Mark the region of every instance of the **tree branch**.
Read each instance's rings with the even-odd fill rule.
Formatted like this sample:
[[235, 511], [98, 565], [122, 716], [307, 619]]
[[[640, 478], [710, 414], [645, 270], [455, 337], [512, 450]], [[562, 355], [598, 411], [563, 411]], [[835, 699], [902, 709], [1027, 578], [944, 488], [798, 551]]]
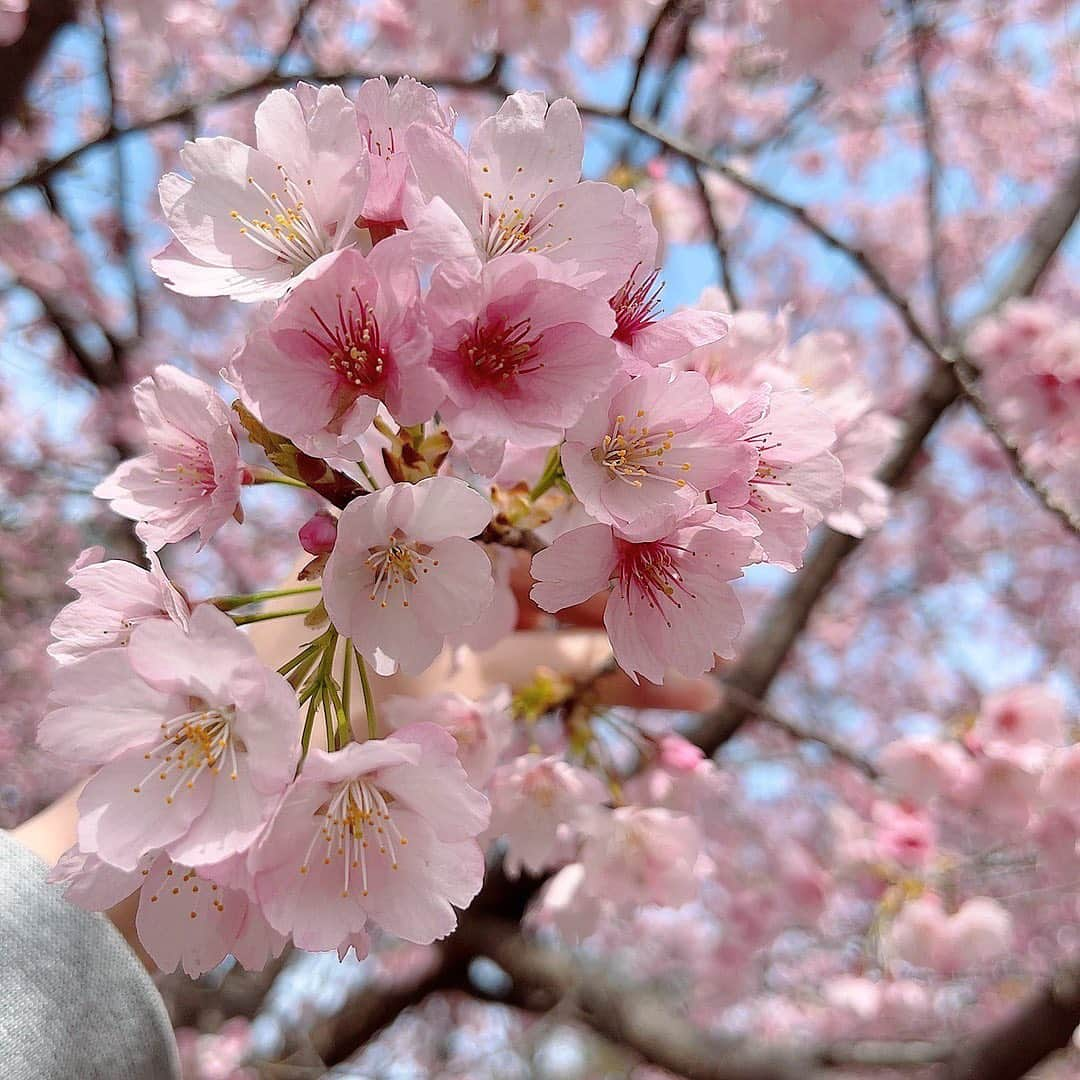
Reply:
[[[119, 243], [131, 299], [135, 339], [141, 338], [144, 330], [144, 311], [135, 258], [134, 241], [126, 204], [128, 187], [122, 142], [118, 139], [113, 141], [112, 152], [114, 187], [114, 204], [119, 234]], [[97, 11], [100, 26], [103, 70], [108, 98], [109, 129], [117, 128], [117, 100], [115, 76], [112, 60], [112, 49], [105, 0], [98, 0]], [[118, 364], [122, 360], [118, 354]]]
[[[122, 136], [147, 131], [162, 125], [189, 123], [198, 111], [230, 103], [245, 96], [294, 84], [298, 80], [307, 79], [315, 83], [333, 83], [384, 77], [392, 81], [410, 74], [406, 72], [391, 72], [381, 71], [365, 72], [351, 69], [339, 72], [314, 72], [286, 75], [274, 70], [251, 81], [175, 108], [156, 116], [108, 127], [102, 132], [84, 141], [58, 157], [40, 164], [32, 171], [0, 188], [0, 198], [26, 187], [40, 184], [72, 165], [86, 152], [109, 143]], [[442, 77], [429, 79], [429, 84], [437, 88], [464, 90], [496, 90], [496, 71], [494, 65], [488, 72], [473, 78]]]
[[876, 766], [851, 748], [834, 739], [827, 732], [814, 730], [777, 713], [761, 701], [750, 696], [736, 687], [725, 683], [722, 693], [735, 699], [740, 707], [755, 717], [772, 725], [783, 731], [795, 740], [813, 742], [823, 747], [834, 757], [847, 763], [872, 780], [877, 779], [880, 775]]
[[432, 993], [467, 986], [467, 967], [470, 958], [460, 953], [450, 955], [443, 950], [430, 972], [415, 982], [389, 988], [363, 987], [353, 994], [339, 1010], [315, 1027], [310, 1036], [312, 1046], [326, 1065], [331, 1067], [345, 1061], [381, 1031], [394, 1022], [406, 1009], [418, 1005]]
[[1004, 1020], [963, 1043], [942, 1072], [942, 1080], [1018, 1080], [1054, 1052], [1068, 1045], [1080, 1021], [1080, 961], [1075, 960], [1064, 966], [1043, 986], [1034, 992]]
[[931, 103], [928, 82], [923, 62], [923, 38], [926, 30], [920, 23], [916, 0], [905, 0], [908, 15], [912, 73], [921, 121], [922, 138], [926, 163], [926, 177], [924, 189], [925, 213], [930, 246], [929, 264], [931, 285], [939, 335], [946, 341], [950, 336], [950, 319], [948, 298], [945, 287], [943, 270], [939, 191], [941, 179], [941, 159], [938, 141], [936, 119]]
[[713, 247], [716, 253], [721, 283], [727, 296], [731, 311], [738, 311], [741, 306], [733, 277], [732, 261], [725, 234], [704, 181], [703, 170], [699, 167], [694, 167], [695, 188], [702, 206], [708, 233]]
[[26, 87], [40, 64], [47, 54], [53, 39], [64, 26], [76, 18], [76, 5], [73, 0], [36, 0], [29, 5], [26, 26], [21, 36], [11, 44], [0, 48], [0, 124], [16, 116], [24, 104]]
[[[723, 675], [723, 682], [754, 699], [763, 701], [816, 605], [848, 557], [858, 548], [861, 540], [827, 529], [822, 540], [788, 587], [760, 621], [758, 631], [744, 645], [740, 658]], [[1016, 266], [977, 317], [993, 311], [1011, 297], [1033, 293], [1080, 212], [1080, 162], [1062, 186], [1051, 197], [1029, 231], [1022, 254]], [[954, 364], [935, 363], [922, 388], [905, 413], [903, 434], [894, 452], [879, 471], [879, 478], [892, 489], [900, 486], [937, 421], [959, 397], [962, 389]], [[710, 754], [731, 737], [750, 714], [735, 696], [729, 694], [719, 708], [699, 722], [694, 734], [698, 744]]]

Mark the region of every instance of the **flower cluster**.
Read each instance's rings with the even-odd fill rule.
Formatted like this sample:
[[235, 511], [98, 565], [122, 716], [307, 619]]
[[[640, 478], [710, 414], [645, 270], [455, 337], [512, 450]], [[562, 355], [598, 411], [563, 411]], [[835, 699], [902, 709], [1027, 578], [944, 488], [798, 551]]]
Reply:
[[987, 859], [1003, 873], [1031, 861], [1048, 889], [1071, 886], [1080, 856], [1080, 751], [1069, 737], [1064, 706], [1056, 695], [1041, 685], [1023, 685], [987, 695], [977, 715], [963, 719], [955, 737], [910, 736], [888, 743], [878, 759], [887, 797], [876, 797], [864, 807], [865, 818], [847, 809], [835, 812], [839, 862], [868, 888], [887, 886], [881, 897], [881, 952], [887, 966], [930, 969], [949, 977], [976, 971], [1008, 955], [1015, 934], [1011, 912], [994, 896], [971, 895], [950, 914], [945, 899], [966, 888], [965, 876]]
[[1053, 303], [1034, 300], [1010, 300], [999, 313], [982, 321], [970, 335], [968, 347], [979, 368], [988, 401], [1009, 438], [1021, 446], [1024, 460], [1070, 508], [1076, 507], [1076, 492], [1080, 483], [1080, 438], [1074, 418], [1080, 405], [1080, 320]]
[[[238, 395], [231, 409], [213, 388], [173, 367], [160, 366], [134, 390], [148, 448], [96, 487], [146, 544], [151, 569], [115, 562], [80, 564], [70, 582], [81, 595], [54, 622], [59, 669], [39, 742], [54, 754], [98, 769], [81, 794], [78, 844], [56, 872], [75, 900], [98, 908], [139, 889], [139, 935], [160, 965], [203, 972], [229, 953], [256, 964], [291, 938], [302, 949], [366, 952], [373, 929], [423, 944], [445, 936], [482, 886], [482, 842], [503, 842], [507, 873], [564, 868], [548, 889], [548, 908], [572, 907], [578, 929], [634, 900], [677, 906], [693, 899], [708, 864], [690, 808], [661, 805], [642, 787], [640, 805], [611, 806], [613, 787], [596, 776], [598, 755], [567, 728], [528, 748], [515, 734], [510, 695], [385, 700], [382, 677], [422, 675], [445, 650], [484, 649], [512, 630], [517, 611], [506, 547], [534, 548], [532, 602], [553, 614], [602, 594], [612, 654], [630, 678], [662, 683], [670, 670], [697, 677], [734, 655], [743, 615], [731, 583], [757, 561], [797, 568], [812, 528], [825, 519], [856, 532], [883, 520], [884, 496], [871, 475], [893, 432], [854, 380], [844, 342], [823, 335], [787, 346], [786, 324], [757, 315], [732, 320], [710, 307], [663, 314], [656, 228], [635, 192], [582, 179], [583, 125], [572, 103], [519, 92], [475, 127], [466, 148], [453, 138], [454, 115], [429, 88], [407, 79], [367, 81], [352, 100], [337, 86], [273, 91], [255, 113], [256, 146], [223, 137], [194, 140], [180, 154], [189, 175], [167, 174], [159, 194], [174, 240], [153, 264], [171, 290], [262, 305], [223, 375]], [[276, 481], [311, 490], [327, 502], [299, 532], [308, 561], [295, 587], [192, 604], [165, 576], [154, 552], [195, 534], [204, 545], [240, 511], [245, 486]], [[311, 639], [276, 671], [262, 664], [242, 626], [257, 620], [302, 616]], [[700, 762], [661, 742], [651, 752], [690, 784]], [[306, 608], [244, 608], [301, 596]], [[362, 690], [367, 737], [352, 728]], [[574, 712], [557, 694], [540, 711]], [[273, 468], [249, 463], [258, 446]]]

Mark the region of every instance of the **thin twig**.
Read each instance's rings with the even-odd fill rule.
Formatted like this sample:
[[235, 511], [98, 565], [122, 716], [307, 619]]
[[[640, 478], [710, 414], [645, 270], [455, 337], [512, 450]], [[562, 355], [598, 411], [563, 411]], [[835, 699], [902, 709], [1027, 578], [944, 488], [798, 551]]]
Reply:
[[695, 188], [702, 206], [707, 230], [716, 255], [721, 283], [727, 296], [729, 306], [732, 311], [738, 311], [741, 306], [733, 275], [732, 259], [725, 234], [705, 182], [702, 168], [694, 167]]
[[877, 779], [880, 774], [876, 766], [853, 749], [836, 740], [826, 732], [816, 731], [779, 714], [763, 702], [746, 693], [735, 686], [724, 685], [723, 695], [732, 697], [743, 709], [760, 719], [783, 731], [797, 741], [813, 742], [825, 748], [834, 757], [847, 763], [871, 779]]
[[[122, 139], [115, 139], [112, 148], [112, 155], [114, 182], [114, 203], [118, 229], [119, 247], [129, 285], [134, 327], [134, 338], [141, 339], [144, 331], [144, 309], [135, 258], [133, 234], [127, 211], [128, 186]], [[102, 63], [108, 99], [108, 121], [110, 129], [118, 127], [116, 86], [112, 55], [112, 48], [105, 0], [98, 0], [97, 9], [101, 35]], [[122, 363], [121, 357], [117, 355], [117, 362]]]
[[923, 61], [923, 41], [926, 31], [920, 22], [916, 0], [905, 0], [909, 21], [909, 44], [913, 78], [921, 123], [922, 138], [926, 162], [926, 178], [924, 188], [925, 213], [929, 240], [929, 265], [931, 286], [939, 336], [947, 342], [951, 334], [951, 323], [943, 270], [942, 235], [940, 215], [940, 191], [942, 168], [935, 113], [932, 107], [927, 75]]

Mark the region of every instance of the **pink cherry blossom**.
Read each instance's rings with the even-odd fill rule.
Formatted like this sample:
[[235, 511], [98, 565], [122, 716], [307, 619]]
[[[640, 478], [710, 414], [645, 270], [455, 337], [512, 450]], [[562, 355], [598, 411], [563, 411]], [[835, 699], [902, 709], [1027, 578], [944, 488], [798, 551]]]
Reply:
[[920, 967], [930, 968], [946, 975], [954, 975], [987, 965], [1007, 954], [1012, 942], [1013, 933], [1011, 916], [998, 902], [986, 897], [971, 897], [951, 916], [945, 914], [939, 898], [932, 893], [906, 903], [888, 931], [884, 943], [888, 957]]
[[430, 419], [445, 396], [441, 379], [427, 366], [432, 346], [419, 302], [419, 284], [405, 237], [395, 237], [378, 244], [366, 258], [353, 248], [329, 255], [281, 302], [268, 326], [251, 334], [232, 362], [234, 378], [242, 396], [270, 429], [289, 437], [309, 454], [357, 459], [362, 454], [356, 442], [370, 426], [382, 401], [400, 424], [418, 424]]
[[1029, 745], [1018, 747], [1009, 743], [997, 742], [987, 746], [977, 760], [979, 768], [977, 780], [969, 792], [969, 802], [987, 822], [998, 827], [1016, 831], [1023, 829], [1027, 824], [1036, 799], [1041, 771], [1047, 757], [1043, 748]]
[[1041, 778], [1040, 785], [1040, 797], [1046, 805], [1064, 814], [1080, 829], [1080, 742], [1055, 752]]
[[337, 535], [337, 518], [327, 510], [318, 510], [298, 531], [298, 538], [302, 548], [310, 554], [318, 556], [327, 555], [333, 550]]
[[559, 269], [541, 256], [506, 255], [485, 265], [477, 277], [457, 266], [440, 266], [433, 278], [426, 307], [434, 342], [433, 366], [446, 382], [447, 400], [440, 412], [455, 440], [508, 439], [521, 447], [549, 446], [561, 440], [564, 430], [580, 418], [587, 402], [605, 389], [617, 371], [617, 356], [609, 336], [614, 326], [614, 314], [604, 300], [558, 279]]
[[891, 964], [899, 961], [918, 967], [930, 968], [935, 967], [944, 945], [947, 928], [947, 917], [937, 896], [929, 894], [912, 900], [905, 904], [896, 918], [891, 924], [883, 940], [883, 951]]
[[743, 567], [753, 560], [754, 540], [731, 521], [702, 508], [683, 518], [660, 519], [650, 536], [630, 540], [607, 525], [589, 525], [562, 535], [550, 547], [534, 556], [532, 598], [542, 609], [554, 612], [581, 602], [604, 589], [612, 589], [603, 617], [617, 663], [636, 681], [639, 675], [659, 685], [669, 667], [691, 678], [712, 669], [716, 656], [730, 657], [743, 622], [742, 609], [729, 582], [741, 576]]
[[492, 601], [481, 619], [448, 635], [447, 646], [454, 650], [464, 649], [476, 653], [483, 653], [494, 648], [515, 630], [519, 619], [519, 606], [511, 578], [517, 561], [515, 552], [508, 548], [492, 544], [483, 544], [483, 549], [491, 562], [494, 588]]
[[595, 896], [617, 904], [653, 904], [677, 907], [696, 899], [700, 885], [697, 869], [701, 841], [697, 825], [691, 817], [660, 809], [622, 806], [608, 812], [597, 811], [589, 816], [580, 860], [585, 870], [584, 888]]
[[881, 858], [907, 868], [917, 868], [925, 866], [934, 856], [936, 849], [936, 837], [933, 823], [926, 814], [914, 809], [908, 809], [886, 801], [877, 801], [873, 808], [873, 816], [877, 831], [876, 843]]
[[148, 553], [149, 571], [134, 564], [116, 560], [78, 565], [67, 582], [68, 587], [79, 593], [79, 598], [66, 605], [53, 621], [50, 628], [54, 641], [48, 648], [49, 655], [62, 664], [68, 664], [106, 649], [126, 646], [135, 627], [146, 620], [169, 619], [186, 631], [190, 613], [187, 602], [166, 576], [156, 555]]
[[457, 742], [457, 753], [472, 787], [483, 790], [494, 770], [499, 757], [509, 745], [513, 734], [510, 710], [510, 691], [504, 687], [498, 687], [480, 700], [472, 700], [459, 693], [449, 692], [427, 697], [390, 696], [381, 706], [380, 718], [394, 730], [425, 720], [433, 722], [449, 731]]
[[925, 804], [936, 798], [956, 798], [962, 800], [976, 779], [978, 770], [971, 756], [959, 744], [926, 737], [915, 737], [891, 742], [880, 755], [879, 765], [884, 777], [898, 794], [919, 804]]
[[113, 511], [138, 523], [135, 530], [151, 552], [199, 531], [201, 548], [239, 509], [240, 492], [245, 473], [227, 405], [208, 385], [171, 366], [161, 366], [134, 387], [133, 398], [151, 448], [147, 454], [122, 463], [93, 490], [97, 497], [109, 500]]
[[493, 600], [492, 565], [482, 547], [468, 539], [482, 531], [491, 518], [491, 504], [459, 479], [433, 476], [414, 485], [398, 483], [351, 502], [339, 518], [338, 539], [324, 571], [324, 602], [334, 624], [379, 671], [386, 674], [398, 667], [407, 674], [419, 673], [429, 666], [441, 650], [448, 634], [476, 622]]
[[1065, 713], [1062, 701], [1048, 688], [1037, 685], [1023, 685], [994, 693], [986, 696], [969, 737], [977, 747], [1002, 742], [1014, 746], [1037, 744], [1049, 747], [1062, 746], [1066, 740]]
[[460, 260], [474, 275], [486, 261], [512, 252], [537, 252], [565, 265], [577, 282], [609, 297], [625, 282], [637, 260], [636, 220], [627, 213], [624, 193], [614, 185], [580, 180], [583, 143], [581, 120], [575, 105], [563, 97], [548, 105], [542, 93], [518, 92], [506, 99], [496, 114], [477, 125], [466, 153], [447, 133], [430, 126], [416, 125], [407, 133], [406, 144], [417, 181], [418, 199], [412, 208], [406, 203], [406, 220], [415, 237], [417, 256], [431, 262]]
[[972, 897], [964, 902], [949, 921], [949, 957], [947, 969], [961, 971], [991, 963], [1008, 954], [1013, 940], [1013, 923], [1009, 912], [997, 901], [984, 897]]
[[494, 836], [505, 836], [507, 843], [504, 865], [508, 876], [517, 877], [523, 869], [530, 874], [538, 874], [548, 867], [560, 846], [560, 828], [574, 822], [585, 808], [603, 803], [609, 798], [609, 793], [599, 779], [590, 773], [557, 758], [530, 753], [518, 757], [497, 771], [491, 783], [492, 816], [490, 833]]
[[128, 648], [107, 650], [61, 668], [55, 679], [48, 713], [39, 727], [39, 744], [70, 761], [102, 766], [80, 794], [80, 847], [123, 870], [132, 870], [143, 856], [160, 848], [187, 865], [213, 864], [246, 849], [264, 823], [273, 802], [292, 777], [298, 753], [297, 707], [291, 686], [257, 661], [251, 642], [225, 614], [203, 604], [191, 616], [189, 633], [164, 618], [143, 622], [132, 632]]
[[660, 312], [663, 283], [660, 279], [659, 237], [648, 210], [633, 192], [626, 192], [625, 197], [627, 215], [637, 220], [639, 238], [639, 260], [609, 301], [617, 319], [613, 336], [623, 369], [630, 375], [639, 375], [662, 364], [677, 361], [696, 348], [712, 345], [725, 337], [728, 331], [728, 317], [717, 311], [690, 309], [664, 316]]
[[488, 825], [488, 801], [469, 785], [452, 736], [436, 724], [420, 723], [407, 726], [383, 739], [351, 744], [332, 754], [312, 749], [302, 771], [249, 859], [256, 893], [270, 924], [307, 950], [331, 949], [364, 930], [368, 920], [402, 939], [424, 944], [448, 935], [457, 923], [453, 907], [466, 907], [481, 887], [484, 860], [475, 838]]
[[635, 379], [620, 375], [609, 392], [590, 405], [579, 422], [567, 432], [561, 458], [567, 479], [590, 515], [632, 536], [643, 519], [647, 528], [656, 514], [683, 514], [695, 499], [711, 488], [747, 485], [759, 462], [756, 448], [743, 439], [745, 428], [713, 403], [706, 380], [697, 373], [672, 374], [668, 369], [651, 370]]
[[91, 853], [81, 852], [77, 847], [65, 852], [50, 875], [50, 880], [63, 886], [68, 900], [90, 910], [106, 910], [139, 889], [135, 923], [140, 942], [160, 970], [168, 974], [179, 967], [192, 979], [211, 971], [231, 954], [248, 970], [259, 970], [283, 949], [287, 939], [268, 926], [258, 907], [242, 889], [221, 885], [190, 868], [173, 862], [166, 855], [147, 855], [134, 870], [120, 870]]
[[412, 124], [424, 124], [452, 136], [455, 118], [453, 110], [441, 104], [435, 91], [407, 76], [396, 79], [392, 87], [385, 77], [369, 79], [362, 83], [356, 95], [356, 113], [361, 137], [366, 143], [369, 155], [370, 179], [362, 214], [364, 224], [370, 228], [378, 224], [384, 228], [404, 225], [403, 197], [411, 172], [405, 134]]
[[158, 186], [162, 209], [176, 240], [152, 261], [153, 268], [171, 289], [189, 296], [228, 296], [248, 303], [279, 297], [325, 255], [357, 243], [363, 235], [354, 225], [365, 202], [369, 173], [368, 151], [359, 134], [356, 108], [336, 85], [316, 88], [301, 83], [295, 91], [277, 90], [268, 95], [255, 113], [256, 149], [228, 137], [202, 138], [186, 144], [180, 158], [192, 178], [169, 172]]
[[843, 467], [843, 495], [840, 507], [827, 516], [828, 526], [854, 536], [861, 536], [883, 524], [889, 513], [889, 491], [876, 477], [877, 471], [898, 439], [900, 423], [877, 406], [870, 385], [862, 375], [849, 341], [838, 332], [807, 333], [785, 351], [783, 364], [769, 364], [766, 376], [781, 385], [806, 388], [812, 392], [814, 406], [827, 415], [835, 427], [836, 440], [831, 450]]
[[767, 42], [785, 53], [788, 68], [796, 74], [808, 74], [837, 85], [850, 81], [859, 73], [866, 55], [886, 32], [887, 24], [876, 0], [855, 0], [849, 3], [821, 3], [814, 0], [763, 0], [764, 16], [763, 29]]
[[743, 490], [716, 492], [717, 506], [743, 510], [756, 520], [762, 531], [757, 541], [769, 561], [793, 571], [800, 566], [810, 530], [822, 521], [827, 513], [839, 507], [843, 484], [843, 468], [830, 450], [836, 432], [826, 416], [814, 407], [808, 394], [797, 390], [772, 391], [767, 385], [732, 413], [734, 419], [746, 426], [746, 441], [757, 448], [759, 457], [756, 474], [750, 480], [748, 500], [740, 502]]

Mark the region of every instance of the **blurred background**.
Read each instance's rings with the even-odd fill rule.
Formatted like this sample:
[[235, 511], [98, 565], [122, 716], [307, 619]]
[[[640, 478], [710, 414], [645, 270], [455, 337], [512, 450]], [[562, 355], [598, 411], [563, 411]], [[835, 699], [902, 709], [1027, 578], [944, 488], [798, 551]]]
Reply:
[[[187, 138], [221, 133], [252, 142], [252, 112], [269, 90], [303, 80], [341, 83], [349, 94], [368, 76], [408, 74], [434, 85], [458, 113], [460, 139], [511, 90], [531, 87], [578, 100], [587, 121], [586, 174], [638, 190], [661, 230], [668, 311], [720, 288], [728, 310], [786, 312], [791, 337], [836, 330], [880, 410], [898, 418], [898, 437], [885, 464], [893, 494], [888, 521], [861, 540], [822, 530], [798, 575], [761, 566], [739, 586], [749, 615], [748, 650], [780, 628], [750, 694], [789, 725], [744, 712], [715, 742], [733, 808], [721, 834], [744, 891], [680, 912], [647, 912], [587, 947], [584, 962], [634, 977], [713, 1037], [751, 1046], [833, 1046], [815, 1065], [837, 1076], [999, 1075], [933, 1072], [942, 1053], [866, 1062], [847, 1048], [898, 1040], [931, 1048], [993, 1025], [1077, 950], [1079, 863], [1048, 877], [1025, 837], [956, 834], [958, 889], [999, 897], [1016, 924], [1012, 956], [974, 974], [895, 972], [882, 962], [874, 936], [887, 895], [846, 879], [838, 857], [837, 805], [870, 806], [864, 763], [901, 735], [962, 733], [988, 694], [1027, 683], [1049, 688], [1075, 716], [1080, 628], [1080, 546], [1067, 522], [1080, 490], [1077, 414], [1045, 409], [1043, 431], [1019, 437], [985, 370], [983, 408], [973, 408], [941, 351], [962, 350], [975, 326], [992, 363], [1025, 363], [1020, 345], [991, 356], [998, 340], [1024, 342], [1024, 326], [1065, 328], [1062, 367], [1080, 385], [1079, 232], [1068, 233], [1080, 199], [1080, 9], [1059, 0], [890, 0], [889, 4], [754, 0], [122, 0], [0, 1], [0, 826], [14, 827], [78, 779], [33, 746], [49, 683], [48, 625], [69, 594], [66, 569], [88, 545], [138, 561], [131, 531], [88, 493], [119, 459], [140, 451], [129, 386], [163, 362], [215, 381], [253, 314], [226, 299], [190, 299], [167, 292], [148, 267], [167, 239], [155, 188]], [[161, 977], [190, 1078], [324, 1075], [402, 1077], [544, 1078], [663, 1077], [643, 1052], [584, 1021], [573, 993], [527, 993], [490, 960], [471, 958], [455, 982], [424, 983], [425, 951], [396, 947], [361, 963], [287, 954], [270, 972], [249, 975], [226, 967], [199, 981]], [[252, 591], [281, 578], [296, 559], [295, 531], [315, 506], [293, 491], [246, 495], [247, 526], [228, 525], [197, 559], [189, 543], [168, 549], [168, 570], [193, 595]], [[760, 853], [793, 838], [815, 852], [829, 884], [820, 917], [799, 930], [767, 913], [775, 885]], [[1076, 1050], [1048, 1059], [1046, 1077], [1080, 1077]], [[1037, 317], [999, 305], [1037, 289]], [[995, 864], [974, 859], [998, 847], [1011, 855]], [[686, 1075], [781, 1076], [720, 1071]]]

